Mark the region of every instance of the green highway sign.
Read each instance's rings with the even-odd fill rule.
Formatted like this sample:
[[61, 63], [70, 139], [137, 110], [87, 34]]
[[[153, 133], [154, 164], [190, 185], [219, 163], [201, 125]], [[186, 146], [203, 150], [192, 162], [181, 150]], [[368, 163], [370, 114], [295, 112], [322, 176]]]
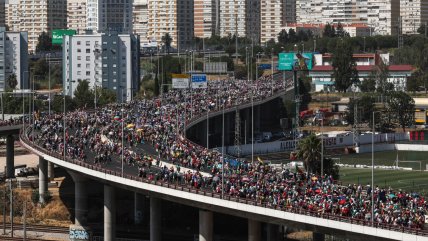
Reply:
[[66, 35], [67, 35], [71, 36], [76, 34], [76, 30], [68, 29], [57, 29], [52, 31], [52, 44], [56, 44], [61, 45], [63, 42], [63, 36]]

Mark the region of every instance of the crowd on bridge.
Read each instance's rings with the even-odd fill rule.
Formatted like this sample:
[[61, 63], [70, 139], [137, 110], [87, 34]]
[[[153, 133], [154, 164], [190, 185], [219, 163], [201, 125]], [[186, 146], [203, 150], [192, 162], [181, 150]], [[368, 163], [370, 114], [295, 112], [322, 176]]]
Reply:
[[[249, 102], [260, 100], [291, 86], [293, 82], [268, 76], [260, 78], [252, 83], [245, 80], [227, 80], [209, 81], [207, 89], [173, 90], [162, 94], [157, 98], [151, 100], [147, 99], [118, 104], [113, 104], [90, 113], [83, 110], [77, 110], [66, 115], [60, 113], [36, 119], [33, 126], [35, 130], [29, 134], [29, 139], [45, 149], [59, 153], [68, 157], [104, 167], [108, 167], [123, 162], [136, 170], [134, 174], [145, 178], [184, 183], [193, 187], [215, 192], [219, 194], [250, 199], [261, 204], [286, 209], [301, 209], [311, 212], [348, 217], [365, 220], [371, 220], [371, 198], [374, 194], [374, 220], [379, 223], [416, 228], [423, 228], [428, 203], [416, 193], [410, 193], [360, 185], [340, 186], [329, 176], [320, 177], [298, 170], [293, 172], [284, 167], [276, 168], [261, 162], [242, 161], [232, 162], [225, 161], [221, 152], [209, 150], [186, 139], [184, 131], [186, 125], [194, 119], [203, 116], [208, 111], [219, 111]], [[173, 164], [171, 167], [159, 166], [160, 160]], [[194, 170], [182, 172], [182, 166]], [[211, 175], [202, 175], [203, 171]]]

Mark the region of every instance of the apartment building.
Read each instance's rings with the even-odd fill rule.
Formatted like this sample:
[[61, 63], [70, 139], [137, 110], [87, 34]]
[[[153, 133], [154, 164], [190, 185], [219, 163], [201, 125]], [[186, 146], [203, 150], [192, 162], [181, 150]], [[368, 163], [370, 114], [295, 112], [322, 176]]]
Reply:
[[0, 91], [5, 91], [7, 84], [6, 82], [11, 75], [16, 75], [17, 84], [16, 89], [28, 89], [29, 85], [28, 82], [29, 77], [28, 66], [28, 41], [26, 32], [15, 32], [5, 31], [5, 27], [0, 27]]
[[150, 42], [150, 38], [149, 40], [147, 35], [148, 29], [148, 0], [134, 0], [133, 5], [133, 33], [139, 35], [141, 44]]
[[64, 36], [63, 59], [64, 66], [63, 77], [66, 95], [73, 96], [76, 89], [80, 81], [87, 80], [91, 89], [95, 87], [100, 87], [112, 90], [116, 92], [118, 102], [132, 100], [133, 96], [139, 89], [139, 40], [137, 35], [105, 33], [98, 34], [84, 35]]
[[283, 15], [283, 23], [296, 23], [296, 0], [282, 0], [283, 2], [283, 7], [282, 11]]
[[7, 15], [6, 19], [6, 23], [11, 31], [22, 32], [28, 32], [28, 52], [35, 52], [39, 36], [44, 32], [46, 32], [50, 34], [53, 29], [62, 29], [67, 28], [67, 5], [66, 0], [42, 0], [38, 1], [32, 0], [10, 0], [6, 6], [7, 10], [6, 11]]
[[67, 28], [70, 29], [76, 30], [77, 34], [82, 34], [85, 32], [87, 23], [87, 11], [86, 0], [67, 0]]
[[148, 38], [151, 40], [156, 40], [157, 43], [162, 43], [162, 38], [167, 32], [172, 37], [172, 47], [183, 49], [191, 48], [193, 43], [194, 29], [194, 0], [159, 0], [157, 1], [148, 1]]
[[381, 35], [393, 35], [397, 34], [398, 29], [398, 25], [400, 14], [400, 0], [368, 0], [367, 9], [367, 24], [374, 29], [374, 34]]
[[247, 33], [246, 16], [247, 7], [246, 0], [219, 0], [220, 2], [219, 12], [220, 26], [220, 37], [226, 37], [232, 34], [232, 36], [236, 34], [240, 37], [245, 37]]
[[261, 18], [260, 22], [261, 26], [261, 35], [260, 39], [262, 44], [265, 43], [271, 39], [277, 40], [278, 33], [280, 32], [283, 25], [283, 12], [284, 8], [283, 4], [283, 0], [261, 0]]
[[107, 32], [112, 31], [122, 33], [132, 33], [132, 26], [133, 18], [132, 11], [133, 7], [132, 0], [123, 0], [119, 1], [105, 0], [87, 0], [87, 10], [86, 8], [87, 16], [87, 28], [97, 33]]
[[402, 30], [403, 34], [417, 34], [417, 29], [423, 24], [427, 25], [428, 21], [428, 1], [424, 0], [400, 0], [400, 14], [402, 18]]
[[253, 43], [260, 43], [261, 29], [261, 23], [260, 25], [261, 17], [261, 1], [259, 0], [246, 0], [246, 37], [250, 39]]
[[194, 0], [194, 31], [195, 37], [204, 38], [210, 38], [215, 31], [216, 23], [216, 0]]
[[398, 18], [400, 14], [400, 0], [330, 0], [328, 3], [322, 0], [296, 0], [296, 17], [297, 23], [324, 24], [330, 23], [355, 24], [366, 24], [375, 30], [372, 34], [387, 35], [396, 33]]

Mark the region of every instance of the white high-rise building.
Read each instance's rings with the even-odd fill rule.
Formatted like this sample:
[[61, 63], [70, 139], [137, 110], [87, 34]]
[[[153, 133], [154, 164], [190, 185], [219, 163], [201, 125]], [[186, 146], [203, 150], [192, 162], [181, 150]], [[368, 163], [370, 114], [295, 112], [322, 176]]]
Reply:
[[133, 96], [139, 89], [139, 43], [138, 36], [126, 34], [116, 34], [112, 33], [108, 34], [102, 33], [100, 34], [77, 35], [71, 36], [64, 36], [63, 59], [64, 69], [63, 74], [63, 78], [65, 89], [65, 94], [74, 97], [74, 93], [80, 81], [87, 80], [91, 89], [95, 87], [100, 87], [112, 90], [116, 92], [118, 102], [132, 100]]
[[148, 29], [148, 0], [134, 0], [133, 5], [133, 32], [134, 34], [138, 34], [140, 37], [140, 41], [142, 44], [147, 43], [151, 40], [149, 40], [147, 35]]
[[17, 82], [16, 89], [26, 89], [29, 87], [28, 82], [29, 77], [28, 66], [28, 51], [27, 32], [6, 32], [4, 27], [0, 27], [0, 91], [4, 91], [6, 88], [8, 78], [12, 75], [15, 75]]
[[7, 10], [6, 11], [7, 16], [6, 19], [6, 23], [11, 31], [24, 32], [28, 32], [28, 50], [31, 52], [35, 52], [38, 41], [38, 37], [44, 32], [51, 34], [52, 29], [63, 29], [67, 28], [67, 7], [66, 0], [43, 0], [39, 1], [31, 0], [9, 0], [6, 6]]
[[423, 24], [428, 25], [428, 0], [400, 0], [400, 14], [402, 18], [402, 30], [403, 34], [416, 34], [419, 27]]
[[365, 24], [374, 29], [373, 34], [387, 35], [396, 33], [397, 29], [398, 18], [400, 14], [400, 7], [399, 0], [331, 0], [327, 1], [321, 0], [296, 0], [296, 17], [297, 23], [324, 24], [330, 23], [331, 24], [339, 23], [346, 24]]
[[400, 0], [367, 0], [367, 24], [374, 29], [374, 34], [383, 35], [393, 35], [397, 33], [400, 14]]
[[67, 0], [67, 28], [70, 29], [76, 30], [78, 34], [83, 34], [86, 29], [87, 25], [86, 20], [86, 0]]
[[194, 33], [194, 0], [157, 0], [157, 1], [148, 1], [148, 14], [149, 18], [148, 25], [148, 38], [151, 40], [156, 40], [157, 44], [162, 44], [162, 37], [168, 33], [172, 39], [172, 46], [182, 49], [190, 48], [192, 46]]
[[210, 38], [215, 30], [216, 18], [216, 4], [215, 0], [194, 0], [194, 29], [195, 37], [204, 38]]
[[86, 11], [87, 17], [87, 29], [93, 30], [93, 31], [98, 33], [103, 32], [111, 32], [130, 33], [132, 29], [132, 6], [133, 8], [132, 0], [123, 0], [119, 1], [105, 0], [87, 0], [87, 7]]
[[283, 12], [284, 8], [283, 4], [283, 0], [262, 0], [260, 5], [261, 9], [261, 22], [260, 20], [261, 28], [261, 44], [265, 43], [271, 39], [277, 40], [278, 33], [280, 32], [283, 25]]
[[240, 37], [246, 36], [246, 10], [247, 6], [245, 0], [220, 0], [220, 11], [219, 15], [220, 25], [220, 37], [226, 37], [231, 34], [232, 36], [236, 34]]

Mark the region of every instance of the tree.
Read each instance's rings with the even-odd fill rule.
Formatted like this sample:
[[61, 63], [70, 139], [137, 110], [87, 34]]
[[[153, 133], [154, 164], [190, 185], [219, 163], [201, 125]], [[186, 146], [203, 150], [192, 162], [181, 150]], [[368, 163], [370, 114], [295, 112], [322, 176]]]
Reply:
[[318, 137], [313, 134], [311, 134], [311, 135], [299, 141], [298, 148], [297, 157], [303, 160], [304, 166], [308, 173], [313, 173], [317, 164], [317, 162], [320, 162], [321, 158], [321, 141]]
[[333, 26], [328, 23], [327, 23], [324, 28], [323, 33], [323, 37], [333, 38], [336, 37], [336, 32], [334, 26]]
[[108, 104], [116, 102], [117, 96], [116, 92], [112, 90], [104, 88], [97, 86], [97, 92], [96, 90], [97, 98], [97, 105], [100, 106], [104, 106]]
[[74, 99], [77, 108], [89, 108], [94, 106], [94, 100], [95, 100], [93, 91], [90, 90], [89, 86], [89, 82], [86, 80], [80, 80], [78, 84], [74, 93]]
[[375, 74], [377, 82], [376, 84], [377, 88], [377, 92], [382, 93], [387, 93], [390, 91], [394, 90], [394, 88], [393, 84], [388, 82], [389, 75], [389, 71], [388, 66], [383, 63], [383, 61], [380, 61], [380, 64], [375, 67]]
[[335, 31], [335, 36], [340, 37], [349, 37], [349, 33], [344, 30], [343, 25], [339, 22], [337, 26], [336, 33]]
[[404, 92], [400, 91], [395, 91], [390, 94], [387, 104], [387, 109], [391, 116], [394, 121], [400, 125], [404, 132], [406, 127], [412, 125], [414, 122], [414, 117], [415, 103], [412, 97]]
[[360, 90], [363, 92], [375, 92], [376, 90], [376, 81], [374, 77], [373, 76], [369, 76], [369, 77], [364, 79], [360, 84]]
[[361, 123], [370, 123], [371, 121], [371, 117], [372, 113], [375, 109], [375, 99], [372, 95], [366, 94], [359, 99], [350, 99], [350, 100], [347, 107], [345, 118], [347, 122], [353, 125], [354, 121], [355, 107], [357, 107], [358, 111], [358, 122]]
[[337, 42], [335, 51], [333, 55], [332, 63], [333, 69], [332, 79], [334, 77], [336, 90], [345, 92], [354, 84], [358, 83], [359, 79], [358, 78], [358, 72], [356, 69], [356, 64], [353, 58], [353, 50], [351, 46], [347, 40], [341, 40]]
[[284, 28], [278, 35], [278, 42], [282, 44], [286, 44], [288, 41], [288, 34], [286, 30]]
[[427, 33], [425, 32], [426, 30], [426, 25], [423, 23], [422, 23], [417, 30], [418, 33], [424, 35]]
[[169, 33], [167, 33], [163, 36], [162, 36], [161, 40], [164, 44], [165, 48], [166, 46], [167, 53], [169, 56], [171, 44], [172, 43], [172, 39]]
[[36, 48], [36, 52], [42, 52], [51, 51], [52, 49], [52, 39], [48, 33], [43, 31], [39, 36], [38, 38], [38, 42]]
[[13, 89], [11, 90], [15, 89], [18, 83], [16, 75], [14, 73], [10, 75], [9, 76], [6, 81], [6, 85], [8, 89]]
[[298, 42], [296, 33], [294, 29], [292, 28], [290, 28], [288, 34], [288, 38], [290, 43], [294, 43]]
[[[62, 95], [55, 95], [52, 102], [52, 109], [57, 113], [62, 113], [64, 110], [64, 96]], [[68, 112], [74, 110], [76, 107], [76, 105], [73, 99], [69, 96], [65, 96], [66, 112]]]

